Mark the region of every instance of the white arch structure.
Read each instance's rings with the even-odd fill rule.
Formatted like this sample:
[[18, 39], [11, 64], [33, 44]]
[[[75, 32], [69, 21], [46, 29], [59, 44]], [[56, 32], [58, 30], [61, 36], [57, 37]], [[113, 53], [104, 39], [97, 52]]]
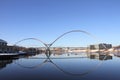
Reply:
[[45, 46], [47, 47], [45, 48], [50, 48], [54, 43], [62, 37], [66, 35], [67, 34], [75, 32], [81, 32], [91, 36], [92, 38], [93, 36], [91, 34], [85, 31], [81, 30], [71, 30], [73, 31], [69, 31], [64, 33], [54, 40], [52, 43], [48, 44], [39, 39], [35, 38], [26, 38], [19, 41], [14, 44], [15, 45], [23, 41], [32, 39], [33, 40], [39, 41], [40, 42]]

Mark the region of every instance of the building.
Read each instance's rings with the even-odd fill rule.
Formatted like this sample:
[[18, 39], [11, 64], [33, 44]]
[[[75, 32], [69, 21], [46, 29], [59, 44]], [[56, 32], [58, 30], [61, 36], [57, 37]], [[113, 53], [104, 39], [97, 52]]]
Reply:
[[7, 41], [0, 39], [0, 53], [13, 53], [18, 51], [18, 47], [13, 46], [9, 46], [7, 45]]
[[20, 51], [22, 51], [30, 53], [41, 52], [41, 50], [39, 50], [36, 48], [28, 48], [17, 46], [11, 46], [7, 45], [7, 41], [0, 39], [0, 53], [16, 53]]
[[7, 42], [1, 39], [0, 40], [0, 53], [2, 53], [6, 51], [7, 43]]
[[112, 48], [112, 44], [100, 43], [101, 44], [90, 45], [89, 48], [91, 50], [97, 50], [108, 49]]
[[0, 40], [0, 46], [7, 46], [7, 42], [1, 39]]

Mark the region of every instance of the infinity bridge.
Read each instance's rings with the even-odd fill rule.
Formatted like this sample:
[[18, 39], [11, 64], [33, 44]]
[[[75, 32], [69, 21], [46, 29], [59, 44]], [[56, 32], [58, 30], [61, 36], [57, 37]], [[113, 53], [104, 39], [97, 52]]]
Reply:
[[[50, 63], [54, 65], [57, 69], [66, 74], [76, 76], [82, 76], [87, 74], [97, 69], [102, 63], [102, 61], [95, 66], [90, 69], [89, 70], [82, 73], [73, 73], [65, 70], [61, 68], [55, 63], [54, 63], [52, 59], [54, 59], [50, 57], [51, 55], [52, 54], [50, 49], [53, 44], [58, 40], [64, 36], [70, 33], [80, 32], [90, 36], [91, 37], [95, 40], [97, 40], [96, 37], [95, 37], [89, 33], [85, 31], [79, 30], [71, 30], [73, 31], [69, 31], [64, 33], [57, 38], [52, 42], [48, 44], [49, 43], [46, 43], [39, 39], [35, 38], [26, 38], [19, 41], [14, 44], [14, 46], [18, 46], [16, 45], [23, 41], [29, 40], [33, 40], [37, 41], [41, 43], [45, 46], [45, 52], [46, 58], [42, 58], [45, 59], [43, 62], [37, 65], [33, 66], [25, 66], [20, 63], [19, 60], [14, 63], [20, 66], [20, 67], [32, 69], [38, 68], [42, 66], [47, 63]], [[30, 59], [41, 59], [39, 58], [27, 58]], [[104, 59], [108, 56], [104, 56], [103, 60], [106, 60]], [[54, 58], [55, 59], [60, 59], [60, 58]], [[104, 46], [103, 44], [104, 48], [106, 48], [105, 45]], [[61, 58], [62, 59], [66, 59], [65, 58]], [[67, 59], [71, 59], [69, 58], [67, 58]]]
[[96, 40], [97, 40], [94, 36], [87, 32], [82, 30], [71, 30], [73, 31], [69, 31], [64, 33], [57, 38], [52, 42], [48, 44], [49, 43], [46, 43], [39, 39], [35, 38], [26, 38], [19, 41], [14, 44], [14, 46], [15, 46], [19, 43], [26, 40], [34, 40], [38, 41], [44, 45], [46, 50], [46, 56], [48, 57], [49, 55], [49, 58], [51, 54], [50, 49], [50, 47], [58, 40], [64, 36], [70, 33], [80, 32], [90, 36], [91, 37]]

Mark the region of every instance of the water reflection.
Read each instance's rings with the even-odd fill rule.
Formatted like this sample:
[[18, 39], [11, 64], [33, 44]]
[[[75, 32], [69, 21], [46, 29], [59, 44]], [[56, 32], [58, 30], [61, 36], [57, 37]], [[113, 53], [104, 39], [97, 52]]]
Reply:
[[[51, 60], [54, 59], [70, 59], [85, 58], [95, 59], [102, 60], [108, 60], [112, 59], [113, 56], [109, 55], [101, 55], [98, 53], [69, 53], [59, 54], [53, 53], [52, 56], [50, 50], [48, 54], [46, 53], [45, 52], [46, 57], [41, 58], [43, 57], [33, 57], [36, 55], [29, 55], [25, 56], [27, 55], [17, 57], [16, 59], [22, 59], [20, 58], [34, 59], [45, 59], [42, 63], [35, 66], [28, 66], [28, 67], [21, 65], [19, 60], [16, 60], [15, 63], [22, 67], [27, 68], [37, 68], [41, 66], [46, 63], [49, 63], [47, 62], [54, 64], [58, 69], [58, 66]], [[15, 61], [15, 58], [11, 59], [7, 59], [3, 60], [4, 59], [0, 60], [0, 68], [6, 67], [6, 65], [12, 63], [13, 61], [14, 59]], [[45, 54], [43, 53], [39, 55]]]
[[[30, 66], [26, 66], [20, 63], [24, 62], [25, 61], [20, 61], [18, 60], [14, 63], [16, 64], [23, 68], [34, 69], [39, 68], [48, 63], [52, 64], [56, 69], [65, 74], [73, 76], [83, 76], [88, 74], [94, 71], [99, 68], [99, 66], [103, 63], [101, 62], [97, 63], [97, 64], [88, 70], [80, 73], [76, 73], [67, 71], [63, 68], [62, 68], [53, 61], [56, 59], [60, 59], [58, 60], [63, 59], [61, 60], [66, 59], [76, 59], [85, 58], [92, 59], [107, 60], [112, 59], [112, 56], [108, 55], [101, 55], [98, 53], [93, 53], [95, 54], [89, 53], [71, 53], [57, 54], [55, 53], [51, 55], [51, 52], [49, 51], [48, 50], [46, 54], [45, 52], [46, 58], [44, 56], [43, 58], [39, 57], [29, 57], [26, 59], [43, 59], [43, 61], [42, 62], [37, 64], [38, 65]], [[56, 55], [59, 56], [59, 57], [56, 57]], [[61, 55], [63, 57], [60, 57]]]
[[[99, 79], [104, 80], [102, 77], [103, 77], [106, 79], [109, 79], [104, 76], [108, 74], [109, 74], [108, 71], [111, 72], [112, 70], [113, 74], [117, 74], [116, 71], [118, 71], [119, 63], [120, 62], [114, 63], [116, 59], [117, 61], [120, 60], [112, 57], [114, 56], [110, 55], [102, 55], [98, 53], [66, 53], [60, 54], [54, 53], [50, 55], [52, 56], [46, 57], [45, 53], [42, 53], [40, 54], [29, 56], [20, 56], [18, 57], [20, 58], [16, 59], [0, 60], [0, 69], [1, 67], [0, 74], [0, 79], [6, 80], [10, 80], [8, 79], [11, 78], [15, 80], [17, 80], [17, 78], [15, 79], [16, 78], [12, 75], [16, 75], [19, 77], [24, 77], [20, 79], [24, 80], [29, 79], [33, 80], [37, 78], [38, 79], [45, 79], [47, 80], [52, 79], [59, 79], [57, 78], [63, 79], [65, 78], [71, 80], [81, 80], [78, 78], [83, 77], [89, 78], [84, 80], [95, 79], [97, 78], [92, 78], [93, 76], [92, 77], [93, 73], [95, 76], [103, 76]], [[111, 63], [118, 64], [117, 67], [113, 65], [111, 65]], [[16, 72], [12, 72], [12, 74], [9, 73], [10, 70], [14, 70]], [[30, 75], [29, 77], [25, 76], [26, 74]], [[112, 78], [115, 76], [119, 78], [119, 76], [114, 75]], [[7, 78], [3, 77], [6, 76], [5, 75], [9, 77]], [[47, 79], [46, 79], [45, 77], [47, 77]], [[99, 75], [102, 74], [104, 75]], [[64, 76], [63, 78], [61, 77]], [[42, 77], [43, 75], [44, 77]], [[35, 74], [37, 75], [34, 75]]]

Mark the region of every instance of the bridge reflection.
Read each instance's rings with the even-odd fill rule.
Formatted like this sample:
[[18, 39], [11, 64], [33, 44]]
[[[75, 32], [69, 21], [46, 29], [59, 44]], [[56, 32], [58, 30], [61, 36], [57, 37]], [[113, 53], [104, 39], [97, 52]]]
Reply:
[[[52, 64], [60, 70], [62, 70], [62, 72], [66, 72], [67, 74], [67, 72], [59, 68], [60, 67], [56, 65], [58, 64], [56, 64], [51, 60], [56, 59], [62, 59], [60, 60], [65, 59], [83, 59], [81, 58], [95, 59], [104, 61], [107, 60], [111, 60], [113, 56], [109, 55], [102, 55], [98, 53], [67, 53], [59, 54], [53, 53], [49, 50], [47, 51], [45, 52], [47, 53], [42, 53], [34, 55], [20, 55], [20, 56], [7, 59], [4, 59], [0, 60], [0, 67], [1, 69], [7, 66], [7, 64], [9, 64], [13, 63], [13, 60], [15, 60], [15, 64], [16, 64], [24, 68], [26, 68], [33, 69], [38, 68], [47, 63], [51, 63]], [[39, 59], [37, 60], [41, 59], [45, 60], [43, 62], [39, 64], [39, 62], [37, 65], [33, 66], [25, 66], [20, 64], [22, 63], [18, 62], [20, 61], [18, 60], [22, 58], [31, 59]], [[39, 57], [34, 57], [37, 55], [41, 55], [44, 54], [46, 55], [46, 57], [44, 56], [43, 58]]]
[[[43, 66], [45, 66], [45, 64], [50, 63], [58, 70], [63, 73], [68, 75], [75, 76], [84, 76], [94, 71], [99, 68], [99, 67], [105, 59], [106, 60], [112, 59], [112, 56], [105, 55], [103, 56], [104, 55], [99, 55], [99, 53], [94, 54], [96, 55], [92, 54], [89, 54], [89, 57], [88, 54], [89, 53], [82, 53], [85, 54], [83, 57], [83, 55], [78, 57], [73, 56], [75, 57], [71, 57], [71, 53], [72, 55], [74, 54], [75, 55], [77, 54], [72, 53], [71, 52], [68, 58], [68, 54], [66, 58], [65, 56], [59, 57], [55, 57], [55, 55], [51, 55], [50, 57], [51, 51], [47, 51], [49, 52], [45, 51], [47, 52], [45, 53], [47, 57], [46, 58], [44, 57], [45, 58], [37, 57], [33, 57], [35, 56], [26, 58], [31, 60], [34, 59], [40, 60], [41, 59], [44, 61], [40, 63], [39, 63], [36, 65], [32, 66], [28, 66], [22, 65], [20, 61], [18, 60], [16, 60], [15, 64], [16, 64], [21, 67], [24, 68], [32, 69], [41, 68]], [[67, 71], [63, 68], [62, 68], [55, 63], [54, 60], [57, 59], [61, 60], [66, 59], [83, 59], [81, 58], [95, 59], [102, 60], [102, 61], [98, 63], [98, 64], [86, 71], [81, 73], [75, 73]], [[81, 55], [81, 53], [79, 54], [76, 55]], [[95, 58], [98, 57], [100, 58]]]

